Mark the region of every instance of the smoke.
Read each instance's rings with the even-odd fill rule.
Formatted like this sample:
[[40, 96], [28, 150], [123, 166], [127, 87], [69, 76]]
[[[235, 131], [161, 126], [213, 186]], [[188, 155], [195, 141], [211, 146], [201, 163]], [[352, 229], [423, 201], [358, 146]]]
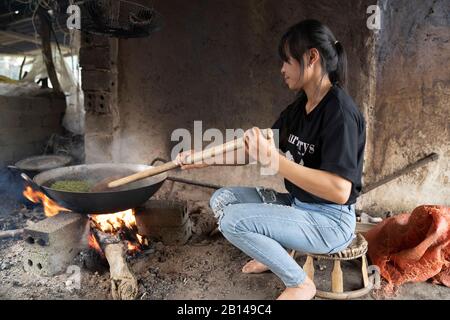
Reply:
[[0, 169], [0, 215], [5, 214], [9, 214], [20, 206], [20, 204], [25, 204], [29, 206], [33, 205], [29, 201], [25, 199], [22, 193], [25, 187], [25, 182], [21, 177], [19, 171], [4, 167]]

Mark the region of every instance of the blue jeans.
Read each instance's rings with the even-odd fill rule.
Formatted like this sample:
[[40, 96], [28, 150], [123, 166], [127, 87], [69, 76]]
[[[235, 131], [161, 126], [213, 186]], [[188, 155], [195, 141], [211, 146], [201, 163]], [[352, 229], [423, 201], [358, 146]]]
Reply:
[[304, 203], [287, 194], [273, 192], [276, 197], [268, 201], [258, 188], [233, 187], [219, 189], [211, 196], [210, 205], [215, 215], [218, 219], [219, 229], [226, 239], [249, 256], [265, 265], [282, 280], [287, 287], [296, 287], [304, 282], [306, 275], [304, 271], [289, 254], [285, 249], [292, 249], [305, 253], [325, 254], [338, 252], [344, 249], [351, 243], [355, 236], [356, 217], [354, 205], [344, 205], [317, 203]]

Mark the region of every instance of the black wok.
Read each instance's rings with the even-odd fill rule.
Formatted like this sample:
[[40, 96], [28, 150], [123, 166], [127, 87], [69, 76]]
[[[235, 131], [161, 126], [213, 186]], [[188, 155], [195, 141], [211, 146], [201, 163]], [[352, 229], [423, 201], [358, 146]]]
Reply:
[[153, 194], [157, 192], [167, 177], [168, 176], [164, 173], [129, 184], [125, 186], [102, 192], [68, 192], [51, 189], [50, 187], [54, 182], [64, 180], [81, 180], [86, 181], [93, 186], [108, 178], [115, 177], [123, 177], [144, 170], [151, 168], [152, 166], [131, 164], [91, 164], [89, 165], [82, 165], [59, 168], [46, 171], [35, 176], [33, 182], [50, 198], [61, 206], [74, 212], [85, 214], [99, 214], [112, 213], [138, 207], [147, 201]]

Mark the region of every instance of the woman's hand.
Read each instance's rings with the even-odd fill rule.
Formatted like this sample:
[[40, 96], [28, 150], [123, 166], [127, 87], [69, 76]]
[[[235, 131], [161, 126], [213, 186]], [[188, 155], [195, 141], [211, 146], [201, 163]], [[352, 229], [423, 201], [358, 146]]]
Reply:
[[274, 139], [273, 131], [270, 129], [267, 130], [267, 137], [263, 135], [262, 131], [258, 127], [254, 127], [248, 130], [244, 134], [244, 139], [246, 151], [249, 155], [251, 159], [258, 161], [261, 165], [266, 166], [273, 166], [275, 158], [274, 157], [278, 155], [278, 151], [275, 144]]
[[209, 165], [205, 163], [198, 163], [190, 164], [187, 162], [187, 158], [189, 155], [193, 155], [195, 152], [194, 150], [190, 150], [178, 154], [175, 160], [181, 167], [182, 170], [191, 169], [201, 168], [208, 167]]

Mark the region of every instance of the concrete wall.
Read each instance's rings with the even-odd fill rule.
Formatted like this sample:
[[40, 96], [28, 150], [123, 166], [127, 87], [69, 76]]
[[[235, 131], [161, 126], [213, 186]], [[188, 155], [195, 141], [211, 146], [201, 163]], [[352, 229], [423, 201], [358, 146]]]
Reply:
[[64, 99], [49, 97], [20, 97], [0, 96], [0, 166], [9, 165], [28, 156], [38, 155], [43, 153], [46, 144], [48, 140], [53, 133], [62, 133], [62, 127], [61, 122], [65, 110], [66, 104]]
[[396, 171], [432, 152], [440, 153], [440, 160], [417, 170], [371, 192], [361, 198], [361, 206], [373, 212], [409, 210], [421, 204], [435, 204], [450, 205], [450, 9], [449, 2], [445, 0], [429, 1], [418, 1], [400, 0], [392, 1], [384, 0], [379, 2], [383, 10], [382, 28], [377, 46], [377, 73], [376, 102], [373, 114], [375, 121], [370, 123], [371, 137], [369, 141], [371, 152], [367, 152], [365, 182], [370, 183]]

